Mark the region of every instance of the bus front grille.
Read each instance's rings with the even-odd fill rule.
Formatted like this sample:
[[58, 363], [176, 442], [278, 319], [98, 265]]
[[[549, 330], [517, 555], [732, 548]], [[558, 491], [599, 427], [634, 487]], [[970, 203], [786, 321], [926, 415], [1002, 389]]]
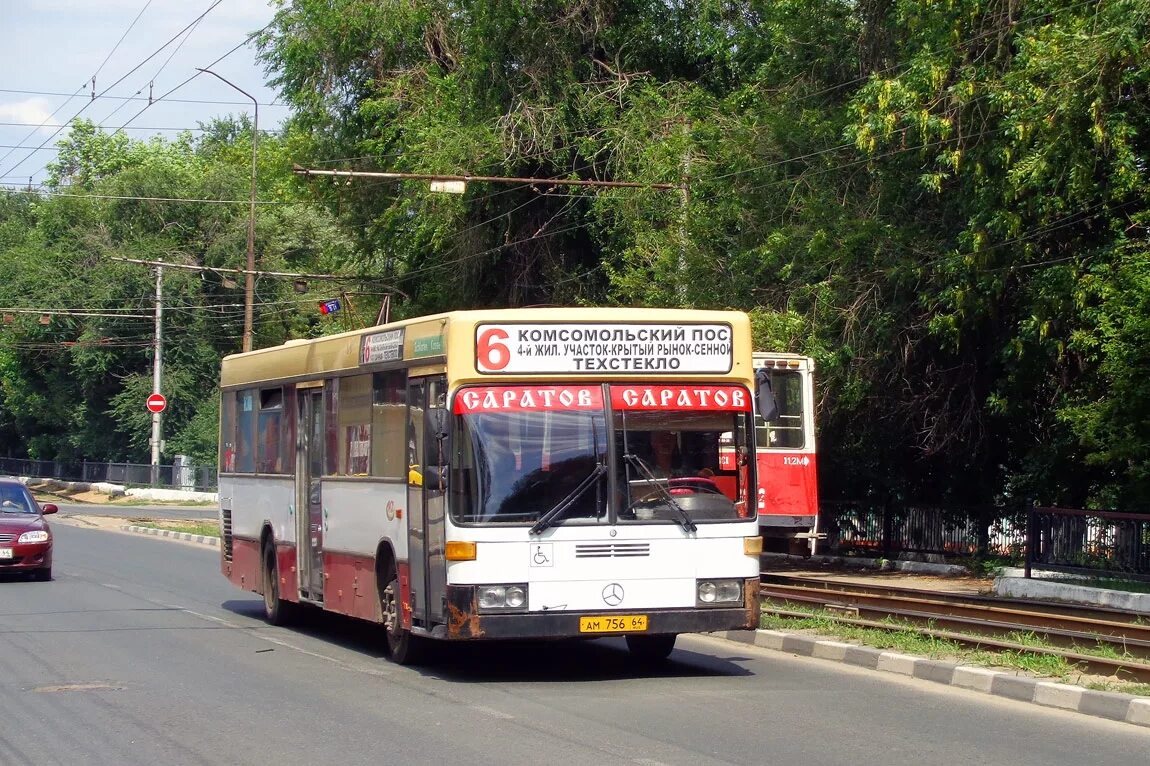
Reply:
[[650, 556], [650, 543], [632, 543], [618, 542], [616, 543], [588, 543], [576, 545], [576, 558], [641, 557]]

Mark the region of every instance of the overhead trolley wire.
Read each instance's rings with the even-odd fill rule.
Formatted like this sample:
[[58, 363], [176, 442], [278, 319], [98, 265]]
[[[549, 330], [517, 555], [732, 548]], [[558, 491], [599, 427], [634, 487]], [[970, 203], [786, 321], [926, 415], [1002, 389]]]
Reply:
[[[186, 31], [197, 24], [209, 13], [217, 7], [223, 0], [213, 0], [212, 4], [191, 23], [147, 57], [105, 90], [106, 93], [120, 84], [166, 48]], [[69, 124], [83, 113], [96, 99], [101, 98], [104, 94], [95, 94], [92, 98], [63, 125], [59, 126], [56, 131], [43, 142], [40, 146], [33, 149], [21, 160], [1, 175], [7, 175], [12, 173], [34, 155], [38, 151], [49, 143]]]

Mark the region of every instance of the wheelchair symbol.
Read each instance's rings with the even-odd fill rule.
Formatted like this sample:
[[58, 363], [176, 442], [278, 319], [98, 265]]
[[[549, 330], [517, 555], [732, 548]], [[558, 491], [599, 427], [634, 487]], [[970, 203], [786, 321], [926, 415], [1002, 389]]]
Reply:
[[551, 553], [551, 544], [537, 544], [532, 547], [531, 566], [543, 566], [547, 567], [552, 566]]

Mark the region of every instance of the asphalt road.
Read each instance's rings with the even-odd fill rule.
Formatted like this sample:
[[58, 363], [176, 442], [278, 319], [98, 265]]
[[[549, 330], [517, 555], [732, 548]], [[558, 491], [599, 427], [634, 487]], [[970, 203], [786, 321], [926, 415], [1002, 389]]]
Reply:
[[1150, 751], [1150, 731], [1129, 725], [1014, 702], [927, 683], [700, 637], [683, 637], [668, 666], [655, 672], [636, 667], [618, 640], [528, 645], [449, 645], [422, 669], [396, 667], [383, 658], [376, 628], [322, 614], [296, 629], [273, 628], [262, 622], [259, 598], [234, 588], [218, 572], [218, 550], [173, 541], [56, 524], [56, 581], [0, 580], [0, 765], [175, 764], [465, 764], [469, 766], [561, 763], [565, 766], [759, 764], [1009, 764], [1013, 766], [1144, 764]]

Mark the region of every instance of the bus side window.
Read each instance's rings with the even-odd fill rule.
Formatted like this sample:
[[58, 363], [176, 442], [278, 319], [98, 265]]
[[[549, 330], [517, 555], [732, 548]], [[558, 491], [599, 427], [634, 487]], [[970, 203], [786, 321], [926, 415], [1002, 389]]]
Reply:
[[403, 478], [407, 472], [407, 436], [406, 373], [402, 371], [374, 373], [373, 382], [371, 444], [371, 475], [376, 477]]
[[254, 473], [256, 466], [256, 451], [255, 447], [256, 433], [256, 414], [255, 410], [256, 392], [255, 388], [241, 391], [237, 395], [237, 458], [235, 470], [240, 473]]

